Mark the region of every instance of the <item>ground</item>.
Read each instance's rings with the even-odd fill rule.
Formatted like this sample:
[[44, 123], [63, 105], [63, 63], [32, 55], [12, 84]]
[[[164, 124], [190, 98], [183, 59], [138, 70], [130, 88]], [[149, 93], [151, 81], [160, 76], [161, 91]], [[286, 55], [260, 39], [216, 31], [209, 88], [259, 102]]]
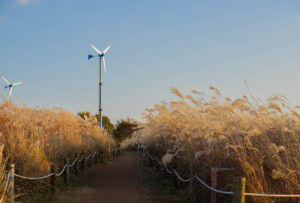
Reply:
[[76, 203], [102, 203], [113, 203], [117, 202], [126, 203], [171, 202], [184, 202], [173, 189], [170, 180], [159, 178], [153, 174], [151, 168], [143, 167], [142, 156], [142, 152], [123, 152], [122, 156], [118, 157], [111, 161], [109, 161], [104, 164], [99, 164], [81, 173], [85, 176], [83, 183], [63, 190], [59, 192], [54, 201], [58, 203], [65, 203], [69, 202]]

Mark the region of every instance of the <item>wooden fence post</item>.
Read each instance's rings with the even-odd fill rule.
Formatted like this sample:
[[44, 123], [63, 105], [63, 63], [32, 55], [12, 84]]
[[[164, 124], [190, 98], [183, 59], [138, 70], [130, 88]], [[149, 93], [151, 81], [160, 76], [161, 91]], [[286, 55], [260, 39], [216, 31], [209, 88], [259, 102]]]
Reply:
[[155, 160], [155, 166], [154, 173], [158, 173], [160, 170], [160, 166], [156, 159]]
[[51, 195], [54, 196], [56, 192], [56, 166], [57, 165], [53, 164], [51, 166], [51, 173], [53, 173], [53, 176], [52, 174], [50, 182], [51, 186]]
[[234, 178], [233, 193], [234, 191], [233, 199], [233, 203], [244, 203], [245, 201], [245, 178], [243, 177], [236, 177]]
[[97, 149], [95, 156], [95, 163], [97, 166], [98, 162], [98, 151]]
[[104, 153], [102, 152], [98, 153], [100, 154], [100, 162], [103, 163], [104, 161]]
[[15, 169], [15, 165], [13, 164], [8, 164], [7, 169], [10, 174], [8, 183], [7, 194], [7, 198], [8, 202], [13, 203], [14, 203], [14, 179]]
[[91, 152], [88, 159], [88, 166], [91, 167], [92, 165], [92, 157]]
[[165, 178], [167, 177], [167, 172], [164, 167], [164, 163], [163, 165], [162, 163], [161, 168], [162, 177]]
[[79, 155], [76, 151], [75, 156], [75, 160], [76, 158], [75, 165], [75, 175], [77, 175], [78, 177], [79, 173]]
[[66, 167], [64, 173], [64, 182], [67, 184], [69, 184], [69, 160], [70, 159], [66, 158], [64, 160], [64, 165], [66, 165]]
[[80, 165], [80, 169], [83, 170], [84, 170], [85, 164], [85, 157], [83, 155]]
[[196, 199], [197, 201], [196, 194], [197, 196], [196, 189], [196, 182], [195, 178], [196, 172], [196, 165], [193, 160], [192, 162], [191, 160], [190, 169], [190, 176], [191, 180], [190, 182], [190, 186], [189, 190], [190, 188], [191, 199], [193, 202], [197, 202]]
[[150, 167], [154, 166], [153, 165], [152, 160], [149, 156], [148, 159], [149, 168]]
[[[217, 170], [216, 170], [213, 168], [211, 168], [211, 181], [212, 187], [216, 189], [217, 187]], [[216, 203], [217, 201], [216, 194], [217, 193], [213, 191], [209, 192], [211, 193], [211, 203]]]
[[178, 186], [177, 178], [175, 173], [175, 169], [174, 168], [172, 172], [173, 172], [172, 176], [173, 174], [173, 179], [174, 187], [177, 191], [179, 188], [179, 184]]

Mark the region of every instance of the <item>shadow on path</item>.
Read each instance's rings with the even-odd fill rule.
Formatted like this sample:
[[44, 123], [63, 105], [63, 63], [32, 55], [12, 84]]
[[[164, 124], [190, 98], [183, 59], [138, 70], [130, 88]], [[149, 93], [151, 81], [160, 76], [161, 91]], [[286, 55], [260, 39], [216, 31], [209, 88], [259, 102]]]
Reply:
[[84, 185], [79, 186], [72, 189], [64, 192], [56, 198], [56, 202], [61, 203], [71, 202], [74, 203], [116, 203], [114, 202], [123, 203], [147, 203], [152, 201], [147, 190], [141, 184], [138, 176], [139, 164], [141, 161], [142, 157], [141, 153], [137, 152], [123, 152], [122, 156], [116, 158], [116, 160], [110, 161], [105, 164], [99, 164], [87, 170], [87, 172], [90, 177]]

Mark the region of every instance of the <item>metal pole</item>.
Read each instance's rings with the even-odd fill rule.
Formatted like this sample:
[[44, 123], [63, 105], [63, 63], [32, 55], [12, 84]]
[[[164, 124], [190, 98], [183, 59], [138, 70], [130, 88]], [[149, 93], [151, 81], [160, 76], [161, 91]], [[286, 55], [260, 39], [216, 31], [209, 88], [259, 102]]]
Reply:
[[102, 57], [101, 55], [99, 56], [100, 62], [100, 76], [99, 91], [99, 125], [101, 129], [102, 127]]

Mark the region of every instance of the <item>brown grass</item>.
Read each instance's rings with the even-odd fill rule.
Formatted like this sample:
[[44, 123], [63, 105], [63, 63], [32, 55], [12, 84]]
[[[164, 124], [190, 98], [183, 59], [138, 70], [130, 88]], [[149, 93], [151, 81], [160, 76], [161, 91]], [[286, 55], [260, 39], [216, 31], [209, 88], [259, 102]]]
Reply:
[[[51, 109], [43, 108], [30, 108], [25, 106], [21, 107], [11, 104], [3, 96], [4, 103], [0, 104], [0, 144], [4, 144], [3, 153], [4, 159], [10, 163], [14, 163], [16, 168], [16, 173], [21, 175], [33, 177], [49, 174], [50, 164], [55, 163], [60, 171], [63, 162], [63, 158], [69, 158], [70, 162], [74, 160], [74, 152], [87, 155], [91, 151], [98, 149], [103, 150], [114, 147], [115, 142], [105, 131], [101, 131], [98, 125], [95, 117], [83, 119], [61, 108], [55, 108]], [[39, 181], [24, 181], [16, 178], [17, 184], [25, 190], [34, 190]]]
[[[180, 171], [188, 176], [189, 164], [192, 159], [197, 163], [199, 177], [210, 184], [210, 167], [226, 167], [235, 168], [234, 172], [224, 174], [218, 178], [218, 189], [232, 190], [232, 177], [237, 176], [246, 176], [246, 192], [260, 193], [295, 194], [300, 193], [300, 122], [299, 115], [296, 109], [289, 106], [287, 98], [281, 95], [274, 95], [265, 102], [250, 96], [250, 100], [246, 95], [233, 101], [227, 97], [223, 97], [217, 88], [210, 87], [216, 94], [209, 98], [203, 93], [193, 91], [194, 96], [189, 95], [185, 97], [174, 87], [171, 91], [180, 97], [180, 101], [165, 102], [161, 105], [156, 105], [145, 114], [146, 122], [142, 125], [142, 129], [131, 139], [124, 142], [123, 147], [138, 144], [152, 153], [159, 156], [165, 162], [174, 162]], [[257, 202], [266, 202], [268, 199], [258, 198], [249, 198], [248, 201]], [[279, 201], [287, 201], [285, 198]]]

